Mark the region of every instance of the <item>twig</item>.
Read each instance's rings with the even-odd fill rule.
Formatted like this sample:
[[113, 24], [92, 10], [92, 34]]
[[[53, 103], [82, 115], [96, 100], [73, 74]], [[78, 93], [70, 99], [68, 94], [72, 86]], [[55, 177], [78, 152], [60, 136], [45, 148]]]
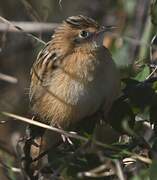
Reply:
[[62, 1], [63, 0], [59, 0], [59, 5], [62, 11], [63, 7], [62, 9], [62, 3], [61, 5]]
[[[50, 32], [54, 30], [59, 24], [57, 23], [52, 23], [36, 22], [22, 22], [10, 21], [10, 23], [16, 27], [21, 27], [21, 30], [22, 28], [25, 32], [29, 33], [27, 32], [37, 32], [35, 33], [44, 32]], [[12, 28], [12, 26], [8, 26], [8, 24], [0, 22], [0, 32], [6, 32], [4, 31], [13, 32], [21, 32], [16, 30], [18, 29]]]
[[117, 175], [119, 179], [120, 180], [125, 180], [125, 179], [122, 169], [121, 165], [119, 161], [120, 160], [114, 160], [117, 171]]
[[152, 78], [152, 75], [156, 72], [157, 68], [157, 66], [156, 65], [154, 69], [146, 78], [147, 81], [151, 76]]
[[8, 170], [12, 170], [10, 171], [17, 173], [21, 173], [22, 172], [20, 168], [15, 167], [6, 165], [4, 162], [0, 161], [0, 165], [3, 169], [4, 168]]
[[111, 168], [108, 167], [108, 164], [104, 163], [106, 164], [103, 164], [95, 168], [85, 172], [82, 172], [78, 173], [78, 177], [82, 177], [80, 178], [85, 177], [98, 178], [108, 176], [114, 175], [115, 173], [115, 171]]
[[12, 76], [7, 75], [2, 73], [0, 73], [0, 80], [6, 81], [10, 83], [16, 84], [18, 81], [18, 79]]
[[17, 26], [16, 26], [6, 19], [1, 16], [0, 17], [0, 21], [8, 25], [8, 29], [11, 28], [17, 31], [17, 32], [21, 32], [27, 35], [27, 36], [32, 38], [33, 39], [34, 39], [39, 42], [45, 45], [46, 43], [42, 40], [35, 36], [29, 33], [26, 33], [21, 27]]
[[15, 119], [17, 119], [24, 122], [37, 126], [50, 130], [56, 132], [60, 134], [62, 134], [69, 137], [84, 141], [85, 142], [89, 141], [88, 140], [88, 138], [83, 137], [73, 133], [67, 132], [61, 129], [55, 128], [57, 127], [50, 126], [40, 122], [36, 121], [23, 117], [13, 114], [6, 112], [2, 112], [3, 115], [14, 118]]
[[136, 159], [140, 161], [148, 164], [152, 164], [152, 160], [143, 156], [141, 156], [137, 154], [136, 154], [131, 157], [134, 159]]
[[37, 21], [40, 22], [41, 20], [40, 16], [38, 14], [34, 9], [30, 3], [26, 0], [21, 0], [21, 1], [25, 7], [28, 13], [31, 17], [33, 21]]
[[[75, 139], [80, 140], [84, 142], [89, 142], [89, 139], [85, 137], [69, 132], [65, 131], [61, 129], [55, 128], [57, 127], [50, 126], [40, 122], [36, 121], [23, 117], [10, 113], [6, 112], [1, 112], [1, 114], [5, 116], [14, 118], [16, 121], [16, 119], [21, 121], [27, 123], [40, 127], [53, 131], [57, 133], [62, 134], [68, 137], [74, 138]], [[134, 156], [131, 158], [137, 159], [148, 164], [152, 164], [152, 160], [148, 158], [144, 157], [134, 153], [126, 151], [123, 151], [124, 154]], [[106, 148], [117, 151], [121, 151], [121, 149], [120, 149], [108, 144], [105, 144], [96, 140], [93, 139], [92, 142], [97, 145], [101, 147]]]

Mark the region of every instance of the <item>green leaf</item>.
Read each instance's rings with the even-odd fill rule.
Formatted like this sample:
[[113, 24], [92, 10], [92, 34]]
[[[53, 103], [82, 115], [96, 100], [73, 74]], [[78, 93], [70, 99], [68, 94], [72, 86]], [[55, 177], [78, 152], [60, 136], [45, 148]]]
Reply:
[[150, 70], [148, 66], [146, 65], [144, 65], [144, 66], [141, 70], [134, 78], [136, 80], [137, 80], [141, 82], [145, 80], [149, 75], [150, 74]]
[[153, 86], [152, 86], [156, 93], [157, 91], [157, 81], [153, 83]]

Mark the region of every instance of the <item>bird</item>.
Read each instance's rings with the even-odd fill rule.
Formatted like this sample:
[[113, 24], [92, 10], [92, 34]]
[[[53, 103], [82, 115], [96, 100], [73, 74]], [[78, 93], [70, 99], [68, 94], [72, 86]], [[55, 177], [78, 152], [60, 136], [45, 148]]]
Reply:
[[31, 80], [29, 93], [29, 97], [32, 111], [34, 112], [35, 116], [39, 117], [38, 120], [51, 126], [57, 127], [65, 130], [76, 126], [76, 124], [89, 118], [95, 115], [100, 111], [107, 115], [113, 102], [119, 94], [120, 90], [120, 80], [118, 71], [115, 63], [112, 58], [112, 56], [107, 48], [103, 46], [104, 35], [106, 31], [110, 31], [113, 27], [105, 26], [101, 26], [93, 19], [83, 15], [78, 15], [69, 17], [66, 19], [55, 29], [51, 39], [39, 53], [35, 61], [32, 66], [31, 73]]

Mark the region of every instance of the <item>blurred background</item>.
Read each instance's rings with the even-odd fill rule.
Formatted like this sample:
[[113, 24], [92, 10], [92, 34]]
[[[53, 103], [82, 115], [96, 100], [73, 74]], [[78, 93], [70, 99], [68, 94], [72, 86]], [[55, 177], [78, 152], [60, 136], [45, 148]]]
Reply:
[[[136, 72], [137, 68], [136, 64], [140, 65], [141, 64], [148, 63], [152, 60], [150, 57], [150, 47], [151, 41], [155, 34], [156, 20], [156, 12], [152, 4], [156, 4], [156, 1], [144, 0], [91, 0], [76, 0], [25, 0], [0, 0], [0, 112], [4, 111], [13, 113], [30, 118], [30, 111], [28, 94], [30, 79], [30, 69], [37, 55], [37, 54], [43, 45], [28, 34], [30, 33], [36, 36], [46, 42], [49, 41], [52, 35], [54, 27], [63, 20], [69, 16], [81, 14], [91, 17], [103, 25], [112, 25], [117, 26], [117, 30], [111, 33], [105, 34], [104, 43], [110, 50], [117, 65], [121, 72], [121, 77], [127, 77], [135, 75], [131, 71]], [[0, 116], [0, 149], [7, 151], [9, 156], [13, 156], [17, 139], [24, 130], [25, 124]], [[24, 30], [18, 30], [13, 26], [18, 26]], [[5, 179], [2, 173], [0, 175], [0, 179]], [[2, 155], [5, 155], [0, 150], [0, 160]], [[8, 21], [11, 23], [9, 26]], [[40, 23], [44, 23], [41, 26]]]

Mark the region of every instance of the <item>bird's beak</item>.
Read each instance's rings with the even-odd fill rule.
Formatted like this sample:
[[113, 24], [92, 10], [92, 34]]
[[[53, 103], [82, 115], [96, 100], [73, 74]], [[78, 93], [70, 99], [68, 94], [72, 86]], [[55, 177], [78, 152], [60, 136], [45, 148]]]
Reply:
[[99, 31], [96, 32], [95, 36], [95, 40], [98, 46], [102, 46], [103, 45], [104, 35], [105, 32], [110, 32], [118, 28], [114, 26], [102, 26]]
[[100, 28], [100, 32], [110, 32], [118, 28], [119, 27], [113, 26], [103, 26]]

